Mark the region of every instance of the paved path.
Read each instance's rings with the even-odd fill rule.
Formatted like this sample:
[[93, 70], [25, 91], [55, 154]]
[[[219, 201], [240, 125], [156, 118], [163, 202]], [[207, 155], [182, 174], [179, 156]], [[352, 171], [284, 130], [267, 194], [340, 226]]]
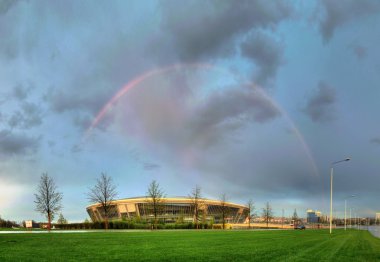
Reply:
[[375, 236], [379, 238], [380, 238], [380, 226], [372, 226], [368, 227], [369, 232], [370, 232]]

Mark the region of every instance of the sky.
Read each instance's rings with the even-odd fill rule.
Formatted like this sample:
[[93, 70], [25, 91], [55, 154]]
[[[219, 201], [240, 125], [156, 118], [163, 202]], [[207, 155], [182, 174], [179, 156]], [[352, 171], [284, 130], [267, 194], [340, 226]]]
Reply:
[[288, 217], [297, 209], [299, 216], [306, 216], [306, 209], [317, 209], [326, 214], [329, 210], [330, 164], [350, 156], [351, 161], [334, 165], [334, 215], [344, 217], [344, 199], [354, 194], [347, 202], [354, 215], [371, 216], [380, 209], [380, 123], [378, 115], [380, 111], [380, 31], [376, 29], [380, 22], [380, 2], [368, 0], [320, 1], [168, 1], [54, 1], [0, 0], [0, 217], [18, 221], [30, 219], [44, 221], [44, 216], [35, 211], [34, 197], [41, 174], [46, 172], [54, 179], [59, 191], [63, 193], [62, 214], [70, 221], [83, 221], [88, 217], [85, 208], [90, 204], [86, 194], [103, 171], [111, 176], [117, 188], [119, 198], [145, 195], [150, 182], [156, 179], [167, 196], [187, 196], [196, 185], [200, 186], [204, 197], [218, 199], [225, 193], [229, 201], [244, 204], [250, 199], [254, 200], [258, 214], [266, 202], [270, 202], [276, 216], [281, 216], [282, 208]]

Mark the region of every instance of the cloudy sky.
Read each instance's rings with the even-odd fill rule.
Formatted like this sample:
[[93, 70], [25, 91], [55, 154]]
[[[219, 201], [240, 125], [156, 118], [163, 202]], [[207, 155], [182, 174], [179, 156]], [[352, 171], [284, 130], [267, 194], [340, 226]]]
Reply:
[[288, 216], [296, 209], [301, 216], [309, 208], [328, 211], [330, 163], [350, 156], [353, 160], [335, 166], [334, 205], [336, 214], [342, 215], [345, 196], [358, 195], [348, 203], [361, 216], [371, 215], [379, 209], [380, 189], [380, 52], [380, 31], [376, 29], [380, 22], [380, 2], [367, 0], [357, 1], [142, 1], [21, 1], [1, 0], [0, 8], [0, 216], [17, 221], [27, 219], [44, 220], [43, 216], [34, 211], [34, 195], [40, 175], [45, 171], [54, 178], [59, 189], [64, 194], [62, 214], [70, 221], [83, 221], [87, 216], [85, 208], [89, 203], [85, 194], [103, 171], [110, 175], [117, 186], [120, 198], [145, 195], [148, 184], [155, 178], [168, 196], [186, 196], [196, 184], [200, 185], [204, 197], [217, 199], [225, 192], [230, 201], [244, 204], [251, 197], [259, 210], [267, 200], [272, 204], [275, 214], [280, 216], [282, 208]]

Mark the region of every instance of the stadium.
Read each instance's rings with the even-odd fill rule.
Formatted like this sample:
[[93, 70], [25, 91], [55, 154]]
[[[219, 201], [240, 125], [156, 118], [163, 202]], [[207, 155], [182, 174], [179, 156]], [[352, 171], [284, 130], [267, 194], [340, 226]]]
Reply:
[[[243, 223], [246, 219], [248, 215], [248, 208], [245, 206], [228, 202], [222, 202], [218, 200], [205, 199], [203, 198], [198, 200], [200, 204], [199, 211], [200, 222], [206, 223], [210, 222], [221, 223], [223, 209], [225, 209], [226, 219], [225, 223]], [[148, 197], [136, 197], [134, 198], [129, 198], [112, 201], [109, 216], [109, 220], [126, 219], [134, 219], [138, 218], [148, 220], [153, 219], [153, 211]], [[166, 223], [174, 223], [179, 221], [184, 222], [194, 222], [194, 199], [186, 197], [174, 197], [172, 198], [161, 198], [160, 203], [160, 207], [158, 215], [158, 219]], [[89, 215], [93, 222], [104, 221], [104, 213], [100, 203], [95, 203], [86, 208]]]

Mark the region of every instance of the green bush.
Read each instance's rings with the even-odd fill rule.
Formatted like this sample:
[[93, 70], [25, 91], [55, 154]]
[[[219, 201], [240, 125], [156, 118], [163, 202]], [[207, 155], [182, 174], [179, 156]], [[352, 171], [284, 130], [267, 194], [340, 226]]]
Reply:
[[[114, 220], [109, 222], [109, 229], [152, 229], [152, 224], [142, 221], [141, 220], [138, 224], [136, 220], [127, 220], [129, 221], [121, 220]], [[88, 222], [83, 223], [79, 223], [59, 224], [54, 224], [55, 228], [59, 229], [70, 230], [97, 229], [105, 229], [105, 225], [104, 222], [94, 222], [92, 223]], [[156, 229], [194, 229], [196, 228], [195, 224], [190, 222], [184, 223], [166, 223], [161, 222], [156, 225]], [[203, 223], [198, 223], [199, 229], [206, 229], [217, 228], [221, 225], [214, 225], [214, 228], [211, 224]]]
[[211, 227], [214, 229], [222, 229], [222, 225], [220, 224], [215, 224]]

